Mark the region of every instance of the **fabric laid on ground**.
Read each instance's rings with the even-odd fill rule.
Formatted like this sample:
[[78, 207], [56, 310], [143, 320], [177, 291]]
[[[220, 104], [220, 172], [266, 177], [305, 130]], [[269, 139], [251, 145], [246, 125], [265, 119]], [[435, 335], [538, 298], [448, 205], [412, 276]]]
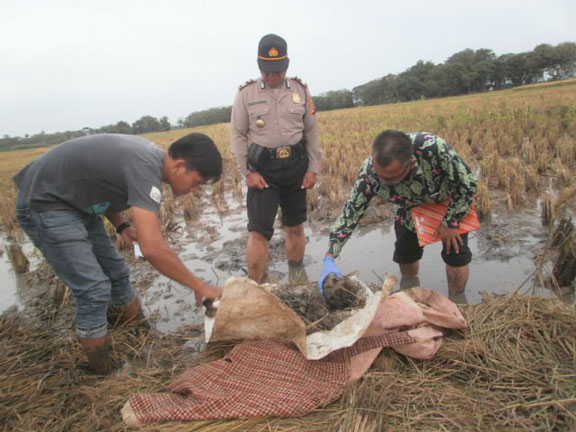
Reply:
[[272, 341], [250, 341], [237, 345], [225, 358], [200, 365], [184, 373], [167, 388], [170, 393], [145, 393], [132, 396], [121, 412], [126, 424], [133, 424], [172, 420], [206, 420], [268, 416], [290, 417], [303, 415], [319, 407], [337, 400], [351, 381], [352, 371], [352, 358], [376, 347], [393, 346], [416, 342], [405, 331], [363, 339], [353, 346], [333, 353], [319, 361], [306, 360], [300, 351], [291, 343]]
[[181, 375], [168, 389], [168, 393], [146, 393], [133, 395], [125, 405], [122, 411], [123, 420], [129, 425], [170, 420], [209, 420], [268, 416], [291, 417], [304, 415], [315, 409], [337, 400], [343, 393], [348, 385], [364, 375], [383, 347], [392, 347], [398, 351], [403, 350], [416, 358], [428, 358], [436, 353], [442, 342], [443, 333], [437, 324], [449, 328], [465, 328], [467, 324], [458, 307], [444, 297], [429, 290], [414, 289], [408, 291], [396, 293], [381, 302], [377, 313], [363, 337], [350, 347], [337, 350], [320, 360], [307, 360], [294, 343], [265, 340], [248, 341], [238, 345], [224, 358], [197, 366]]
[[397, 352], [410, 357], [420, 359], [431, 359], [441, 347], [444, 333], [441, 329], [466, 329], [468, 325], [459, 307], [447, 298], [435, 291], [421, 288], [413, 288], [408, 290], [396, 292], [382, 301], [369, 327], [363, 336], [366, 337], [394, 332], [401, 328], [408, 327], [410, 335], [416, 339], [415, 343], [401, 346], [394, 348]]

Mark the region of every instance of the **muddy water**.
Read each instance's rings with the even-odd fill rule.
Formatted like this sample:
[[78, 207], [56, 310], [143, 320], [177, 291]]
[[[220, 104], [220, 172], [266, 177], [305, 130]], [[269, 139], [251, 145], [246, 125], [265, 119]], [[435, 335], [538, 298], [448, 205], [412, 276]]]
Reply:
[[[9, 308], [20, 309], [24, 308], [27, 301], [34, 292], [27, 284], [24, 276], [14, 272], [13, 267], [9, 259], [7, 251], [8, 247], [8, 240], [4, 237], [0, 237], [0, 314]], [[34, 271], [39, 263], [39, 258], [30, 242], [23, 245], [23, 251], [29, 260], [29, 269]]]
[[[550, 295], [548, 291], [534, 292], [532, 276], [535, 268], [534, 257], [543, 250], [546, 239], [546, 234], [540, 223], [537, 210], [526, 210], [516, 213], [494, 214], [490, 222], [485, 222], [481, 231], [470, 234], [470, 246], [474, 254], [468, 286], [465, 294], [452, 299], [457, 302], [479, 303], [484, 293], [509, 294], [519, 290], [524, 293]], [[224, 217], [218, 216], [214, 210], [207, 210], [202, 217], [203, 226], [190, 225], [181, 244], [180, 256], [195, 273], [214, 284], [221, 284], [230, 276], [246, 276], [245, 248], [246, 240], [245, 210], [239, 205]], [[359, 228], [344, 248], [338, 264], [343, 273], [358, 272], [361, 279], [367, 283], [379, 285], [388, 272], [400, 278], [398, 267], [392, 260], [394, 239], [393, 229], [388, 220]], [[147, 303], [149, 311], [158, 315], [157, 327], [163, 331], [170, 331], [182, 324], [202, 322], [202, 311], [194, 306], [194, 295], [184, 288], [161, 277], [148, 289]], [[327, 247], [328, 222], [315, 222], [306, 226], [307, 246], [304, 262], [305, 270], [309, 280], [317, 280], [321, 273], [323, 257]], [[444, 264], [440, 256], [441, 244], [437, 243], [425, 248], [419, 275], [420, 285], [448, 296]], [[285, 260], [282, 228], [278, 226], [270, 244], [269, 280], [273, 282], [290, 283], [289, 269]], [[158, 295], [158, 289], [170, 292], [166, 298]]]
[[0, 258], [0, 278], [2, 286], [0, 290], [0, 314], [7, 308], [12, 306], [21, 307], [22, 304], [17, 294], [21, 278], [15, 274], [6, 253], [4, 253]]
[[[546, 235], [535, 209], [528, 209], [521, 212], [493, 214], [491, 221], [484, 223], [481, 230], [470, 234], [470, 246], [474, 254], [466, 294], [452, 299], [457, 302], [479, 303], [483, 293], [509, 294], [519, 289], [525, 293], [551, 295], [548, 291], [534, 292], [532, 277], [535, 267], [535, 256], [541, 252], [546, 240]], [[182, 224], [180, 232], [172, 237], [173, 245], [187, 266], [199, 276], [213, 284], [223, 284], [229, 276], [246, 276], [245, 248], [246, 240], [246, 225], [245, 208], [236, 200], [230, 199], [224, 216], [206, 201], [205, 210], [196, 223]], [[132, 261], [134, 283], [143, 300], [147, 315], [152, 316], [158, 329], [163, 332], [172, 331], [184, 324], [200, 324], [203, 319], [203, 309], [196, 306], [194, 294], [188, 289], [160, 275], [145, 260]], [[346, 245], [337, 263], [343, 273], [358, 272], [360, 278], [367, 283], [379, 285], [388, 272], [400, 278], [398, 267], [392, 260], [394, 240], [393, 229], [388, 219], [360, 227]], [[304, 265], [309, 280], [317, 280], [320, 276], [323, 256], [326, 250], [330, 221], [313, 222], [306, 226], [307, 246]], [[2, 283], [0, 294], [0, 312], [14, 305], [21, 307], [40, 287], [28, 287], [13, 273], [5, 253], [0, 259], [0, 276]], [[419, 281], [421, 287], [433, 289], [448, 297], [444, 263], [440, 258], [441, 243], [426, 246], [420, 268]], [[285, 259], [282, 229], [278, 227], [270, 244], [269, 280], [287, 284], [290, 280], [289, 270]], [[32, 252], [28, 246], [27, 255]]]

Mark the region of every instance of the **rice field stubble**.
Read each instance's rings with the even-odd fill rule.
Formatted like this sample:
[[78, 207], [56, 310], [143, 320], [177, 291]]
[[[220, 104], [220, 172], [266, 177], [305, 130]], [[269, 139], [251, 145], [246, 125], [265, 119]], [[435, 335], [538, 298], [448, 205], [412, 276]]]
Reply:
[[[566, 430], [576, 425], [574, 374], [576, 366], [574, 334], [574, 307], [556, 301], [514, 297], [510, 299], [490, 298], [485, 304], [466, 307], [472, 328], [449, 337], [438, 356], [430, 362], [413, 361], [388, 353], [342, 400], [300, 419], [258, 419], [238, 421], [183, 423], [149, 426], [142, 430], [321, 430], [325, 431], [372, 430]], [[543, 221], [552, 233], [560, 221], [574, 213], [576, 142], [576, 80], [561, 86], [545, 86], [450, 98], [318, 113], [325, 162], [317, 186], [309, 195], [312, 219], [329, 223], [339, 212], [363, 159], [368, 155], [372, 141], [378, 132], [391, 128], [408, 132], [429, 131], [447, 139], [479, 174], [481, 181], [477, 206], [486, 219], [497, 205], [516, 210], [542, 204]], [[114, 334], [116, 356], [141, 359], [145, 366], [111, 379], [88, 378], [74, 368], [82, 361], [81, 351], [71, 335], [60, 336], [32, 327], [33, 337], [26, 330], [28, 320], [7, 316], [0, 319], [0, 340], [6, 355], [2, 361], [0, 426], [8, 430], [124, 430], [119, 420], [119, 408], [133, 391], [160, 390], [192, 362], [181, 343], [201, 336], [159, 336], [135, 342], [130, 334], [120, 331]], [[228, 211], [224, 193], [229, 191], [242, 200], [242, 180], [229, 149], [229, 123], [211, 126], [146, 135], [164, 148], [179, 137], [196, 130], [212, 137], [223, 154], [226, 168], [222, 182], [206, 189], [219, 215]], [[47, 148], [0, 153], [0, 181], [5, 192], [0, 199], [1, 223], [11, 243], [18, 244], [24, 240], [15, 222], [13, 174]], [[177, 240], [179, 234], [175, 216], [182, 214], [192, 223], [199, 212], [194, 198], [173, 199], [168, 192], [161, 215], [165, 232]], [[548, 251], [542, 251], [540, 266], [544, 270]], [[67, 294], [61, 292], [57, 304], [67, 304]], [[548, 283], [546, 272], [541, 272], [540, 283]], [[193, 361], [210, 359], [206, 353]]]

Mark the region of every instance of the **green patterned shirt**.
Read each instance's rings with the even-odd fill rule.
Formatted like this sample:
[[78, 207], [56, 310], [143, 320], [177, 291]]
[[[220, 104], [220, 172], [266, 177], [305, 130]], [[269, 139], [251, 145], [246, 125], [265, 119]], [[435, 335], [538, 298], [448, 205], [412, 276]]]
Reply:
[[413, 170], [402, 182], [392, 185], [387, 185], [375, 174], [372, 156], [368, 157], [363, 164], [351, 191], [350, 197], [345, 204], [342, 212], [333, 225], [330, 233], [328, 253], [337, 257], [345, 244], [364, 215], [373, 197], [377, 196], [384, 200], [399, 205], [396, 220], [414, 232], [414, 224], [410, 210], [414, 206], [426, 203], [438, 203], [451, 200], [442, 223], [449, 228], [458, 228], [460, 222], [468, 213], [475, 198], [477, 186], [477, 176], [445, 140], [430, 133], [423, 132], [408, 134], [414, 145], [415, 166]]

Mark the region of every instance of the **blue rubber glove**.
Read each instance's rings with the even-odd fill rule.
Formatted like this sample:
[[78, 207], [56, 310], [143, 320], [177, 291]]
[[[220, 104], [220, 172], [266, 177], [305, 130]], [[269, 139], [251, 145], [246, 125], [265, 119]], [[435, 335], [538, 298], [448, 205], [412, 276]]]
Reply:
[[323, 296], [324, 294], [324, 283], [326, 279], [330, 274], [334, 274], [339, 277], [344, 277], [336, 265], [334, 257], [330, 256], [326, 256], [323, 261], [324, 263], [322, 272], [321, 277], [318, 283], [319, 289]]

